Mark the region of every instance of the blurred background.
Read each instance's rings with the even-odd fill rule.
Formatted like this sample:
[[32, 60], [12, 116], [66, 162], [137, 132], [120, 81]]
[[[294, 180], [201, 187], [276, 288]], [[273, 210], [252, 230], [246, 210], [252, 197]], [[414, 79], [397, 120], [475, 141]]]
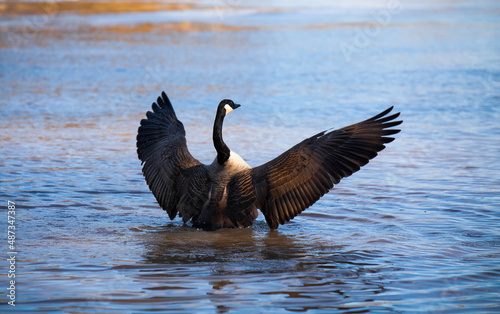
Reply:
[[[230, 313], [244, 310], [263, 313], [308, 312], [384, 312], [483, 313], [500, 311], [498, 297], [500, 273], [500, 192], [500, 4], [496, 1], [304, 1], [213, 0], [208, 1], [51, 1], [0, 1], [0, 153], [0, 200], [16, 202], [16, 307], [8, 306], [7, 294], [0, 294], [0, 311], [28, 313], [144, 313], [157, 311]], [[346, 179], [306, 211], [274, 232], [270, 232], [261, 214], [253, 228], [204, 232], [182, 224], [181, 218], [171, 222], [155, 201], [143, 178], [135, 146], [136, 128], [162, 90], [166, 92], [186, 129], [189, 149], [200, 162], [211, 163], [216, 154], [210, 139], [216, 106], [225, 97], [243, 105], [225, 120], [224, 137], [228, 146], [254, 167], [268, 161], [305, 138], [329, 128], [339, 128], [368, 118], [393, 105], [404, 121], [395, 141], [359, 172]], [[8, 285], [8, 262], [0, 260], [0, 284], [4, 292]], [[7, 230], [7, 212], [0, 221], [0, 230]]]

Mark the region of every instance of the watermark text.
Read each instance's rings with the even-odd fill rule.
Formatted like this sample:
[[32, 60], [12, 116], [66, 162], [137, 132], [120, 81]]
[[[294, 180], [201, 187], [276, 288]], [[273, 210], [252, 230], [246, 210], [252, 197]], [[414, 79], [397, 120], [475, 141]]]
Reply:
[[9, 264], [8, 271], [7, 275], [9, 279], [7, 290], [7, 298], [9, 299], [8, 304], [15, 307], [16, 297], [16, 284], [15, 280], [16, 276], [16, 254], [17, 256], [16, 247], [16, 207], [14, 202], [9, 200], [7, 206], [8, 210], [7, 221], [7, 244], [8, 250], [7, 254], [8, 258], [7, 260]]

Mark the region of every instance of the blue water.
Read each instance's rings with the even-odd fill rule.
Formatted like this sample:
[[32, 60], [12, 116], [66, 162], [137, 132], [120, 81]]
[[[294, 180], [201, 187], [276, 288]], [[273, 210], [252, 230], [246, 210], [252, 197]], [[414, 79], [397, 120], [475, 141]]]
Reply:
[[[256, 1], [204, 1], [187, 11], [83, 15], [55, 10], [45, 15], [5, 15], [0, 17], [0, 108], [2, 117], [0, 141], [0, 183], [2, 246], [0, 312], [5, 313], [103, 313], [200, 312], [232, 313], [244, 310], [265, 313], [306, 312], [491, 313], [500, 311], [500, 6], [496, 1], [437, 1], [421, 4], [402, 2], [391, 10], [391, 1], [321, 2], [313, 4], [302, 1], [283, 3]], [[252, 228], [203, 232], [182, 224], [180, 218], [171, 222], [157, 204], [143, 178], [134, 142], [139, 122], [161, 91], [165, 89], [186, 129], [190, 153], [207, 164], [216, 156], [210, 139], [216, 104], [225, 97], [243, 105], [225, 120], [224, 140], [253, 167], [268, 161], [306, 137], [323, 130], [359, 122], [393, 105], [404, 121], [395, 141], [359, 172], [346, 179], [305, 212], [272, 233], [261, 215]], [[10, 199], [16, 205], [16, 307], [8, 306], [7, 203]]]

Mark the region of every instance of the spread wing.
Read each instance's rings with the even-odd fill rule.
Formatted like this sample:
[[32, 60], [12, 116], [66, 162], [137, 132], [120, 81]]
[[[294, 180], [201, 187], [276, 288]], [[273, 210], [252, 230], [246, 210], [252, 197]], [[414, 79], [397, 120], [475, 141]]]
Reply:
[[174, 219], [179, 211], [185, 222], [194, 216], [198, 214], [195, 204], [205, 201], [199, 199], [201, 194], [196, 192], [204, 189], [208, 178], [205, 167], [189, 153], [186, 142], [184, 125], [177, 118], [173, 108], [166, 94], [162, 91], [162, 95], [152, 105], [153, 112], [147, 111], [147, 119], [141, 120], [137, 138], [137, 154], [143, 165], [142, 171], [148, 185], [160, 205], [168, 214], [170, 219]]
[[394, 121], [400, 114], [387, 115], [392, 111], [392, 107], [368, 120], [329, 132], [325, 131], [317, 134], [301, 142], [268, 163], [241, 173], [234, 177], [228, 186], [228, 208], [233, 208], [233, 217], [244, 216], [249, 205], [254, 204], [262, 211], [270, 228], [274, 230], [299, 214], [314, 203], [343, 178], [348, 176], [357, 171], [385, 148], [385, 144], [395, 140], [390, 136], [397, 133], [401, 130], [389, 128], [399, 125], [403, 121]]

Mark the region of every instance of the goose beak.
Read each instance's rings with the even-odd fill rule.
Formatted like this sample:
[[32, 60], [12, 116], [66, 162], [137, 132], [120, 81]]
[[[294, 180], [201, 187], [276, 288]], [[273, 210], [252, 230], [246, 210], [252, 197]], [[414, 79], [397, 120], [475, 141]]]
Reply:
[[225, 112], [226, 115], [233, 111], [235, 109], [241, 106], [239, 104], [235, 104], [233, 103], [231, 104], [227, 104], [224, 106]]
[[234, 109], [238, 108], [242, 105], [239, 104], [234, 104]]

